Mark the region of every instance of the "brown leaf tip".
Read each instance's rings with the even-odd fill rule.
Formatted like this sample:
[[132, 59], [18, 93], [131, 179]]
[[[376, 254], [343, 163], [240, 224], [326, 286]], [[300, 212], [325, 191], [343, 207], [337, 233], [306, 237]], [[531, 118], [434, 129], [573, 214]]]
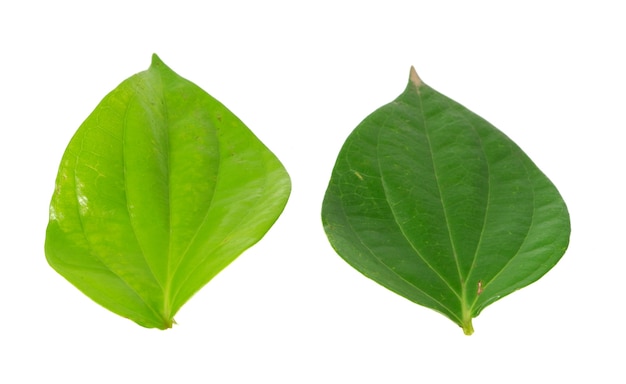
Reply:
[[410, 82], [414, 84], [416, 88], [420, 88], [423, 84], [423, 83], [421, 79], [418, 75], [414, 67], [412, 66], [411, 65], [410, 74]]

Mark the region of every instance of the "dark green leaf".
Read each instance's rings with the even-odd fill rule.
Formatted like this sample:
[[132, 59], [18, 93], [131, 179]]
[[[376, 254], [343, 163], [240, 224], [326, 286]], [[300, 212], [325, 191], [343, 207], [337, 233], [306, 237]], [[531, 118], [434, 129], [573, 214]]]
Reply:
[[323, 202], [322, 219], [329, 241], [340, 256], [366, 276], [412, 301], [440, 312], [462, 327], [466, 334], [473, 333], [472, 320], [489, 304], [537, 280], [555, 265], [564, 253], [569, 242], [570, 226], [567, 208], [556, 188], [515, 143], [485, 120], [423, 83], [412, 68], [409, 85], [398, 98], [367, 117], [349, 136], [340, 152]]
[[197, 86], [179, 76], [154, 55], [151, 68], [127, 79], [105, 97], [72, 138], [62, 159], [51, 204], [45, 247], [47, 260], [51, 266], [84, 293], [103, 306], [146, 327], [170, 328], [176, 313], [189, 298], [239, 255], [262, 238], [282, 212], [290, 192], [290, 178], [280, 162], [235, 115]]

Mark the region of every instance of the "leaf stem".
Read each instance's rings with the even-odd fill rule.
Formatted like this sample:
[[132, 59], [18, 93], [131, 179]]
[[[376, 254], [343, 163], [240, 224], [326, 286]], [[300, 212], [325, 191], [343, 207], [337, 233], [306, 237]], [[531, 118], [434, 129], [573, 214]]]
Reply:
[[464, 334], [468, 336], [473, 334], [474, 331], [472, 323], [472, 317], [470, 307], [467, 306], [464, 302], [462, 305], [462, 322], [461, 326], [463, 330]]
[[467, 290], [465, 285], [462, 292], [462, 300], [461, 304], [462, 310], [462, 322], [461, 326], [464, 332], [464, 334], [468, 336], [473, 334], [474, 331], [472, 323], [472, 314], [471, 305], [468, 305], [466, 297]]
[[462, 326], [464, 334], [468, 336], [472, 335], [474, 331], [471, 318], [468, 319], [463, 321], [463, 325]]

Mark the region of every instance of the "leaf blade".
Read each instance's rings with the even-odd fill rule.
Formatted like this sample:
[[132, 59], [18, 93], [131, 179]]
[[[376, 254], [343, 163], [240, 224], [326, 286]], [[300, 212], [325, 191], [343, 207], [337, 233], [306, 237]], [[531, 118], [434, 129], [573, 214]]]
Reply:
[[[378, 109], [357, 126], [347, 139], [338, 156], [322, 206], [322, 221], [330, 243], [340, 256], [359, 271], [384, 286], [419, 304], [439, 311], [457, 323], [470, 335], [473, 331], [471, 319], [490, 303], [536, 280], [548, 271], [564, 253], [569, 239], [569, 218], [565, 204], [557, 190], [515, 143], [486, 121], [423, 83], [412, 70], [407, 88], [396, 100]], [[546, 242], [557, 244], [550, 253], [543, 249], [533, 253], [537, 246]], [[364, 238], [370, 242], [368, 253], [354, 246]], [[381, 265], [391, 265], [397, 277], [379, 271]], [[535, 201], [535, 194], [544, 191], [545, 208]], [[424, 298], [423, 292], [440, 300], [436, 305]], [[408, 284], [402, 288], [398, 276]], [[542, 229], [530, 231], [533, 224]], [[381, 209], [384, 200], [389, 209]], [[519, 273], [523, 264], [527, 269]]]
[[[146, 327], [171, 328], [174, 315], [191, 296], [244, 251], [262, 238], [284, 210], [291, 188], [289, 176], [280, 162], [233, 113], [197, 86], [176, 74], [155, 55], [150, 68], [127, 79], [106, 96], [80, 127], [68, 146], [62, 160], [51, 205], [45, 248], [47, 260], [52, 267], [91, 298], [105, 307]], [[227, 227], [234, 240], [217, 255], [206, 242], [225, 242], [223, 230]]]

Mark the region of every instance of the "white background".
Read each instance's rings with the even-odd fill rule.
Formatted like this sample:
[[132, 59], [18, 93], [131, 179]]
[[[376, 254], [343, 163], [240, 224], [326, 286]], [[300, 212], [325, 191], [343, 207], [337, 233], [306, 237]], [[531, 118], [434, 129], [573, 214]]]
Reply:
[[[471, 383], [622, 383], [626, 381], [624, 206], [624, 143], [626, 15], [619, 1], [380, 1], [376, 2], [306, 1], [112, 1], [102, 2], [35, 1], [3, 2], [0, 6], [0, 163], [2, 179], [0, 193], [0, 383], [27, 383]], [[73, 133], [102, 98], [126, 78], [149, 67], [152, 52], [178, 73], [202, 87], [238, 115], [283, 162], [292, 176], [293, 190], [286, 210], [264, 239], [245, 253], [189, 301], [176, 316], [178, 325], [167, 331], [145, 329], [96, 305], [47, 266], [43, 250], [48, 208], [61, 155]], [[335, 158], [345, 138], [364, 117], [403, 91], [412, 64], [426, 83], [486, 118], [518, 143], [559, 188], [570, 209], [573, 230], [569, 250], [557, 266], [536, 283], [491, 305], [474, 321], [475, 335], [468, 337], [446, 317], [401, 298], [360, 275], [335, 254], [326, 240], [320, 221], [321, 203]]]

